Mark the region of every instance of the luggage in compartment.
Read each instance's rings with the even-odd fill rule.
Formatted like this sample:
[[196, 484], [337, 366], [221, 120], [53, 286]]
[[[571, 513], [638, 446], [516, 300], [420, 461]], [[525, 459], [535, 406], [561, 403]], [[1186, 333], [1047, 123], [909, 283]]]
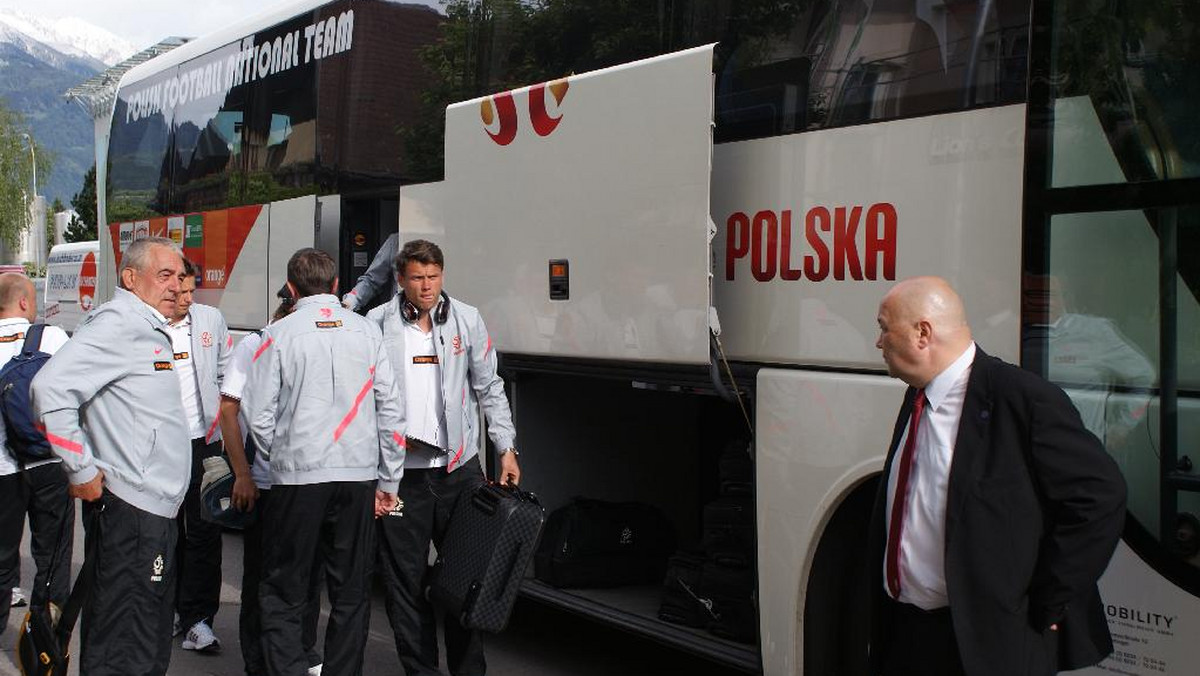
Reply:
[[755, 571], [750, 568], [730, 568], [709, 560], [702, 568], [697, 594], [711, 610], [712, 618], [707, 627], [710, 632], [721, 638], [744, 643], [753, 643], [757, 636], [757, 614], [755, 594]]
[[577, 498], [569, 504], [553, 512], [547, 521], [546, 532], [535, 559], [535, 573], [537, 578], [555, 587], [593, 588], [658, 583], [663, 579], [668, 556], [675, 547], [675, 532], [668, 519], [657, 508], [643, 503], [606, 501]]
[[720, 495], [730, 497], [751, 497], [754, 493], [754, 465], [750, 450], [750, 443], [744, 440], [736, 439], [727, 443], [718, 458], [718, 478]]
[[545, 513], [534, 495], [512, 488], [489, 483], [481, 486], [472, 494], [463, 496], [456, 504], [434, 568], [430, 590], [431, 597], [445, 606], [448, 612], [456, 615], [467, 628], [499, 633], [506, 626], [522, 580], [536, 549], [539, 536], [545, 522]]
[[724, 497], [711, 502], [703, 508], [703, 547], [712, 560], [728, 567], [749, 567], [754, 563], [755, 547], [755, 506], [754, 499], [750, 497]]
[[707, 558], [702, 552], [680, 551], [670, 557], [664, 581], [661, 602], [658, 614], [659, 619], [675, 624], [703, 629], [715, 618], [712, 614], [711, 605], [696, 592], [700, 586], [702, 570]]

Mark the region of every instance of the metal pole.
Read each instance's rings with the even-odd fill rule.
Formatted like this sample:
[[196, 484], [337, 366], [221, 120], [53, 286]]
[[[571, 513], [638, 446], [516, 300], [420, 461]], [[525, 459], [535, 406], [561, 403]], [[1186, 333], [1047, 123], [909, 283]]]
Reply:
[[21, 136], [27, 141], [31, 155], [32, 169], [32, 195], [36, 200], [37, 194], [37, 182], [36, 157], [33, 138], [27, 133], [22, 133]]

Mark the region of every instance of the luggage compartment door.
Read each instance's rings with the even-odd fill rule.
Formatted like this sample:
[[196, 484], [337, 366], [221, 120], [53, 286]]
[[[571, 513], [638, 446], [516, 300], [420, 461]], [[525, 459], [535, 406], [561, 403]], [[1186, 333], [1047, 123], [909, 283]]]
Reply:
[[711, 45], [454, 104], [447, 109], [445, 181], [401, 189], [400, 238], [430, 237], [446, 251], [445, 287], [450, 294], [481, 309], [496, 348], [507, 353], [701, 365], [709, 362], [708, 314], [710, 303], [709, 197], [713, 110]]

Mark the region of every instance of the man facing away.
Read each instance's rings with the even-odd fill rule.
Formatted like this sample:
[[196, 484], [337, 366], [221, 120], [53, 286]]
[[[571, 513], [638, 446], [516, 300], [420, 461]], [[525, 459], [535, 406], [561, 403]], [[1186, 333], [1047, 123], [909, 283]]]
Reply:
[[287, 267], [288, 288], [297, 300], [293, 313], [263, 329], [262, 343], [254, 354], [242, 402], [256, 447], [270, 463], [271, 496], [264, 509], [264, 574], [260, 589], [262, 636], [267, 671], [274, 676], [303, 676], [309, 668], [302, 638], [302, 626], [314, 561], [323, 556], [331, 609], [324, 647], [324, 675], [351, 676], [361, 672], [369, 618], [369, 575], [374, 544], [374, 517], [395, 507], [397, 487], [403, 471], [404, 411], [378, 328], [364, 318], [342, 307], [336, 296], [336, 265], [326, 252], [304, 248], [292, 256]]
[[[221, 384], [220, 416], [224, 446], [236, 478], [231, 500], [235, 508], [244, 511], [259, 510], [259, 518], [254, 519], [243, 531], [243, 548], [241, 602], [239, 614], [239, 635], [246, 676], [261, 676], [267, 673], [261, 638], [262, 630], [259, 591], [263, 573], [263, 542], [270, 535], [263, 530], [264, 520], [261, 515], [270, 494], [270, 467], [263, 454], [254, 452], [254, 444], [245, 442], [248, 426], [241, 403], [253, 358], [263, 343], [262, 331], [247, 334], [235, 347]], [[310, 597], [302, 619], [302, 638], [309, 665], [308, 676], [322, 676], [322, 659], [315, 647], [320, 611], [320, 588], [323, 577], [315, 570], [310, 583]], [[286, 284], [278, 294], [282, 301], [271, 318], [276, 322], [291, 313], [295, 303]], [[243, 476], [249, 477], [250, 486], [243, 486]]]
[[181, 254], [170, 239], [151, 237], [132, 242], [121, 260], [121, 287], [115, 290], [113, 299], [90, 314], [65, 346], [39, 371], [31, 386], [34, 407], [55, 453], [63, 460], [72, 496], [83, 500], [88, 543], [96, 542], [96, 574], [82, 614], [80, 676], [165, 675], [170, 661], [176, 563], [177, 515], [190, 479], [191, 457], [179, 381], [174, 371], [173, 349], [166, 325], [175, 308], [183, 266]]
[[176, 612], [179, 618], [178, 630], [187, 632], [182, 644], [183, 649], [210, 652], [219, 650], [220, 642], [213, 633], [212, 623], [220, 604], [222, 547], [221, 528], [201, 518], [200, 486], [204, 471], [202, 462], [206, 457], [221, 456], [221, 432], [218, 425], [219, 388], [232, 351], [232, 340], [221, 312], [213, 307], [193, 302], [199, 268], [186, 258], [176, 305], [167, 327], [173, 346], [175, 371], [180, 381], [185, 417], [182, 421], [191, 439], [191, 478], [179, 518], [179, 565]]
[[[20, 568], [19, 549], [27, 513], [29, 518], [32, 555], [37, 569], [30, 601], [32, 608], [43, 608], [48, 601], [62, 607], [69, 593], [74, 519], [74, 502], [68, 494], [68, 484], [59, 458], [21, 462], [10, 448], [0, 448], [0, 634], [6, 626], [11, 604], [10, 596], [18, 583]], [[30, 327], [36, 316], [36, 293], [32, 281], [22, 273], [0, 273], [0, 368], [23, 350]], [[44, 326], [39, 351], [53, 355], [69, 340], [66, 333], [56, 326]], [[0, 421], [0, 446], [5, 446], [5, 428]]]
[[[520, 478], [511, 411], [497, 367], [496, 351], [478, 310], [442, 292], [444, 257], [438, 245], [424, 240], [407, 241], [394, 260], [399, 293], [389, 302], [372, 310], [367, 317], [380, 327], [404, 397], [408, 423], [407, 456], [397, 509], [381, 519], [380, 567], [385, 586], [386, 607], [401, 661], [408, 676], [438, 674], [437, 628], [434, 611], [424, 595], [430, 542], [440, 545], [455, 501], [485, 481], [477, 452], [479, 445], [479, 408], [486, 414], [489, 435], [500, 455], [500, 482], [516, 484]], [[454, 676], [480, 676], [487, 670], [480, 632], [469, 631], [447, 614], [444, 624], [448, 666]]]
[[1095, 664], [1113, 647], [1096, 585], [1119, 540], [1125, 513], [1125, 483], [1116, 465], [1089, 431], [1063, 391], [1037, 376], [988, 355], [973, 342], [961, 299], [944, 279], [919, 276], [896, 284], [880, 303], [878, 342], [890, 375], [910, 385], [897, 420], [871, 523], [871, 568], [875, 600], [871, 652], [872, 673], [888, 676], [1042, 676]]

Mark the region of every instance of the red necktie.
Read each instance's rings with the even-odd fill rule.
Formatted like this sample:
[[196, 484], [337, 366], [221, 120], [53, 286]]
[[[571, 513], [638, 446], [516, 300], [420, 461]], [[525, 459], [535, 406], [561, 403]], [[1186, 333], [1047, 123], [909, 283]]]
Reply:
[[886, 557], [886, 573], [888, 589], [892, 597], [898, 599], [900, 591], [900, 576], [899, 553], [905, 507], [907, 502], [907, 493], [915, 449], [917, 433], [926, 398], [923, 389], [917, 389], [910, 420], [908, 433], [901, 457], [896, 483], [888, 535]]

